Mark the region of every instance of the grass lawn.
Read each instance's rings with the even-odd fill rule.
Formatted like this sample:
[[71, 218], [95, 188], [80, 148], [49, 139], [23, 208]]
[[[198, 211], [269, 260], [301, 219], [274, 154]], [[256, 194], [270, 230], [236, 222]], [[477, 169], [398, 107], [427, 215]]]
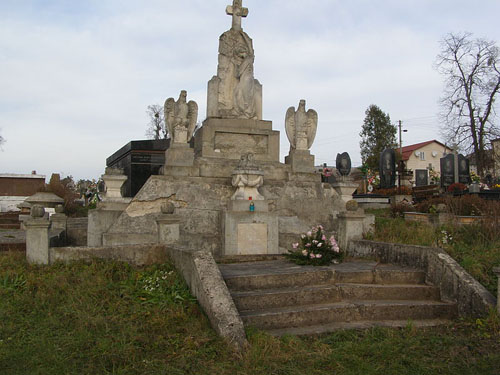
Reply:
[[323, 336], [302, 338], [292, 337], [275, 338], [256, 330], [247, 330], [251, 348], [241, 356], [231, 353], [226, 345], [214, 332], [197, 304], [189, 294], [183, 281], [170, 264], [138, 269], [122, 263], [97, 261], [89, 264], [81, 263], [40, 267], [26, 265], [23, 252], [2, 252], [0, 256], [0, 375], [69, 374], [232, 374], [399, 374], [498, 374], [500, 367], [500, 322], [496, 313], [483, 320], [458, 321], [449, 326], [415, 330], [410, 323], [403, 329], [374, 329], [362, 331], [343, 331]]

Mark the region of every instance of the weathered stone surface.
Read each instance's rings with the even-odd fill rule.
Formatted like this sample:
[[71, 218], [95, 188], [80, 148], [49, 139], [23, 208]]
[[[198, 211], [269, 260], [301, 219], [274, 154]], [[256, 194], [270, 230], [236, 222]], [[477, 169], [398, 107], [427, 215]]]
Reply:
[[490, 308], [496, 305], [495, 298], [477, 281], [471, 276], [453, 259], [441, 249], [421, 246], [397, 244], [361, 240], [349, 242], [348, 253], [353, 256], [374, 257], [384, 263], [392, 263], [425, 269], [426, 273], [426, 280], [439, 287], [443, 298], [457, 302], [460, 316], [486, 316]]
[[109, 200], [117, 199], [121, 199], [123, 195], [122, 192], [122, 187], [128, 178], [126, 175], [122, 175], [116, 174], [119, 169], [113, 168], [107, 168], [107, 170], [112, 169], [114, 174], [105, 174], [101, 176], [105, 184], [106, 188], [106, 192], [103, 199], [104, 201]]
[[160, 245], [149, 245], [106, 246], [96, 247], [54, 247], [50, 248], [50, 253], [51, 263], [58, 262], [69, 262], [81, 260], [104, 259], [127, 262], [133, 265], [140, 266], [163, 263], [167, 260], [167, 254], [164, 246]]
[[254, 70], [253, 66], [255, 57], [252, 40], [241, 28], [241, 18], [247, 15], [249, 11], [241, 6], [241, 0], [235, 0], [232, 6], [228, 7], [226, 12], [233, 17], [232, 28], [220, 36], [219, 43], [219, 51], [217, 73], [208, 83], [207, 104], [207, 117], [255, 119], [262, 119], [262, 85], [254, 77]]
[[242, 155], [250, 152], [254, 154], [256, 160], [263, 161], [279, 161], [279, 131], [272, 131], [272, 124], [270, 121], [239, 119], [209, 118], [203, 122], [203, 126], [196, 132], [195, 139], [195, 156], [202, 157], [233, 159], [239, 160]]
[[345, 252], [350, 241], [362, 239], [363, 233], [363, 221], [365, 217], [364, 213], [358, 212], [349, 211], [345, 212], [340, 212], [337, 216], [339, 220], [338, 231], [338, 243], [340, 248]]
[[[184, 89], [180, 93], [179, 99], [175, 102], [174, 98], [169, 98], [165, 101], [164, 108], [164, 115], [166, 126], [172, 140], [170, 147], [172, 147], [178, 144], [186, 144], [191, 140], [196, 124], [198, 116], [198, 104], [194, 101], [186, 102], [187, 93]], [[167, 157], [166, 161], [169, 161]]]
[[102, 235], [109, 230], [109, 229], [118, 218], [122, 214], [123, 210], [110, 210], [96, 209], [94, 210], [89, 210], [88, 215], [87, 245], [87, 246], [91, 247], [102, 246], [103, 242]]
[[[152, 176], [124, 212], [108, 231], [108, 237], [113, 234], [115, 240], [124, 240], [130, 235], [143, 233], [147, 236], [141, 240], [145, 241], [158, 236], [156, 221], [161, 212], [161, 205], [166, 202], [171, 202], [176, 208], [175, 212], [180, 216], [180, 233], [179, 246], [186, 248], [211, 250], [216, 257], [222, 255], [222, 217], [228, 208], [233, 189], [230, 178], [177, 177], [173, 176]], [[268, 210], [275, 213], [278, 218], [297, 218], [296, 223], [301, 223], [301, 230], [292, 229], [291, 236], [287, 236], [288, 229], [283, 227], [283, 220], [279, 228], [279, 252], [286, 251], [292, 241], [296, 241], [296, 235], [308, 230], [314, 225], [321, 224], [330, 232], [334, 232], [336, 219], [332, 214], [343, 207], [337, 194], [329, 185], [320, 183], [318, 175], [318, 182], [264, 180], [264, 184], [259, 190], [268, 203]], [[137, 241], [136, 235], [131, 238]], [[125, 234], [120, 238], [120, 233]]]
[[236, 187], [236, 190], [230, 199], [235, 200], [251, 200], [256, 201], [266, 199], [259, 193], [258, 188], [262, 186], [264, 181], [263, 176], [263, 172], [260, 168], [254, 161], [252, 152], [242, 156], [237, 168], [233, 171], [232, 186]]
[[45, 214], [45, 210], [43, 206], [36, 204], [32, 206], [30, 212], [30, 216], [33, 218], [43, 218]]
[[198, 301], [207, 315], [213, 327], [219, 335], [223, 337], [236, 351], [243, 351], [248, 345], [242, 321], [216, 263], [212, 255], [209, 251], [190, 251], [167, 247], [167, 251], [171, 260], [184, 277], [193, 295], [197, 297]]
[[314, 162], [314, 155], [310, 154], [309, 150], [299, 150], [291, 149], [288, 156], [285, 157], [285, 163], [291, 166], [292, 171], [297, 173], [312, 173], [315, 171]]
[[28, 263], [33, 264], [47, 265], [50, 263], [49, 244], [49, 229], [50, 223], [47, 219], [40, 217], [36, 217], [24, 222], [26, 230], [26, 255]]
[[290, 143], [290, 150], [304, 151], [309, 150], [313, 143], [316, 133], [318, 120], [318, 116], [316, 111], [310, 108], [306, 113], [305, 108], [306, 101], [302, 99], [299, 103], [299, 105], [296, 112], [295, 107], [291, 107], [287, 110], [285, 118], [285, 127], [287, 136]]

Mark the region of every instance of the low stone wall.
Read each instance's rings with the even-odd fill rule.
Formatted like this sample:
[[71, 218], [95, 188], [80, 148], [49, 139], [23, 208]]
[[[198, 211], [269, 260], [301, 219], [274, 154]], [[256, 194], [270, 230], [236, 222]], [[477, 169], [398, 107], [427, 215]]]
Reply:
[[425, 270], [427, 281], [440, 288], [442, 298], [458, 302], [459, 316], [485, 316], [496, 304], [495, 297], [489, 292], [442, 249], [420, 246], [388, 243], [360, 240], [349, 242], [348, 254], [352, 256], [365, 257], [373, 257], [384, 263], [393, 263]]
[[136, 245], [100, 247], [50, 247], [49, 254], [50, 263], [59, 262], [68, 262], [81, 260], [106, 259], [126, 262], [136, 266], [142, 266], [160, 263], [167, 261], [167, 253], [163, 245], [155, 244], [149, 244], [145, 245]]
[[87, 216], [82, 218], [68, 218], [67, 223], [67, 234], [66, 232], [67, 237], [68, 245], [75, 246], [87, 246], [87, 234], [88, 220]]
[[211, 252], [207, 250], [196, 251], [192, 251], [167, 247], [167, 252], [170, 258], [181, 273], [189, 286], [191, 293], [195, 296], [207, 315], [213, 327], [219, 335], [225, 339], [236, 351], [242, 351], [248, 346], [243, 323], [238, 312], [224, 280], [216, 263]]

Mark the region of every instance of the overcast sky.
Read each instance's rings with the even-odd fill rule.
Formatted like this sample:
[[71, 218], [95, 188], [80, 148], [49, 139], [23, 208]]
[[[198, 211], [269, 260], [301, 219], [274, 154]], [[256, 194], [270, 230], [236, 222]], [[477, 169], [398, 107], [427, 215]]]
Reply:
[[[219, 35], [231, 27], [231, 18], [224, 13], [231, 0], [0, 0], [0, 134], [7, 140], [0, 152], [0, 173], [29, 173], [34, 170], [49, 177], [54, 172], [79, 178], [98, 178], [104, 171], [106, 158], [131, 140], [144, 139], [148, 119], [145, 112], [148, 104], [161, 104], [169, 97], [177, 98], [181, 89], [188, 90], [188, 100], [198, 101], [200, 121], [205, 119], [207, 82], [216, 72]], [[306, 107], [315, 109], [319, 116], [317, 136], [311, 150], [318, 164], [325, 162], [333, 165], [337, 153], [348, 151], [355, 165], [360, 164], [359, 135], [367, 106], [375, 103], [396, 122], [402, 119], [404, 128], [403, 145], [434, 139], [439, 139], [438, 103], [444, 81], [433, 68], [440, 40], [446, 33], [468, 31], [479, 37], [500, 41], [500, 0], [436, 0], [243, 0], [243, 5], [249, 8], [249, 16], [243, 20], [243, 28], [253, 40], [255, 52], [255, 76], [263, 85], [264, 120], [273, 120], [273, 128], [281, 132], [281, 161], [288, 152], [289, 146], [284, 129], [284, 118], [287, 107], [297, 106], [300, 99], [307, 99]]]

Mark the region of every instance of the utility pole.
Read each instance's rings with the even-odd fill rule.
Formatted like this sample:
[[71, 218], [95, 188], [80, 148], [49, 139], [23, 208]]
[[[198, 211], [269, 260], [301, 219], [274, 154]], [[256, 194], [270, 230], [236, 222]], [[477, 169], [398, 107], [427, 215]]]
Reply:
[[402, 132], [407, 132], [407, 130], [406, 129], [402, 130], [402, 121], [400, 120], [398, 121], [399, 135], [399, 141], [400, 155], [401, 159], [399, 163], [400, 164], [398, 170], [398, 184], [400, 188], [401, 186], [401, 177], [404, 172], [404, 166], [402, 150]]

